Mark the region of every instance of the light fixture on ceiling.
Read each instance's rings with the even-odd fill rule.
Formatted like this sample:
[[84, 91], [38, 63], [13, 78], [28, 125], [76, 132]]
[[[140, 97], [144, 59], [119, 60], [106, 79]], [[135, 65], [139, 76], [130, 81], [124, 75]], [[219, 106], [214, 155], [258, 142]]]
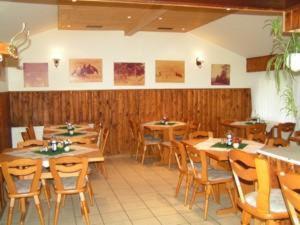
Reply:
[[128, 17], [127, 15], [127, 19], [131, 19], [133, 17], [129, 15]]
[[185, 30], [184, 26], [183, 28], [181, 28], [182, 31], [186, 31]]
[[200, 57], [197, 57], [196, 60], [196, 65], [200, 68], [202, 68], [204, 61], [205, 60], [201, 60]]
[[77, 2], [77, 0], [72, 0], [72, 2]]
[[162, 20], [163, 18], [162, 17], [158, 17], [158, 20]]
[[71, 25], [69, 24], [68, 23], [67, 28], [71, 28]]
[[295, 72], [299, 72], [300, 70], [300, 53], [290, 53], [292, 54], [288, 55], [287, 60], [287, 65], [291, 70]]
[[230, 8], [226, 8], [226, 11], [230, 11], [232, 9]]

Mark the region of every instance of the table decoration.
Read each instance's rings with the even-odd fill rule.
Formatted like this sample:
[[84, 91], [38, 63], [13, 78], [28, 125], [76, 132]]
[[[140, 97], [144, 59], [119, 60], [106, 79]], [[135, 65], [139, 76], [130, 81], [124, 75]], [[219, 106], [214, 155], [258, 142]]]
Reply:
[[[234, 147], [231, 145], [227, 145], [226, 143], [218, 142], [214, 144], [210, 147], [215, 148], [221, 148], [230, 149]], [[238, 147], [237, 148], [237, 149], [241, 149], [245, 148], [248, 144], [244, 143], [240, 143]]]
[[73, 123], [67, 123], [67, 129], [69, 134], [72, 135], [74, 134], [75, 127], [71, 124]]

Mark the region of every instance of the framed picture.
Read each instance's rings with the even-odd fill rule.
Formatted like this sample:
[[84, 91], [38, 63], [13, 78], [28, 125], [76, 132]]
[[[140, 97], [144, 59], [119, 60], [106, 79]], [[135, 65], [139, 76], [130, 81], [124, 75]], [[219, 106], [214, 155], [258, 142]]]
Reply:
[[230, 65], [228, 64], [212, 64], [211, 75], [211, 85], [230, 85]]
[[0, 62], [0, 81], [5, 81], [6, 80], [5, 77], [5, 72], [4, 61]]
[[143, 63], [134, 63], [120, 62], [116, 62], [118, 63], [114, 63], [114, 84], [117, 85], [144, 85], [145, 83], [145, 64]]
[[24, 87], [48, 87], [48, 63], [25, 63], [23, 64], [24, 80]]
[[102, 59], [71, 59], [70, 58], [69, 63], [70, 82], [102, 82]]
[[183, 61], [160, 60], [159, 60], [157, 60], [155, 61], [156, 67], [156, 82], [164, 82], [170, 83], [168, 82], [177, 83], [184, 83], [185, 79], [185, 62]]

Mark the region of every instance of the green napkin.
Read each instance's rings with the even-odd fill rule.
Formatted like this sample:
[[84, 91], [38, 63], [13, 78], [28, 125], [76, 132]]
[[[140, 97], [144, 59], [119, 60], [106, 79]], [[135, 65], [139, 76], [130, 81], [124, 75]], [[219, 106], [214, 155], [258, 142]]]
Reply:
[[[63, 149], [65, 148], [57, 148], [57, 150], [55, 151], [48, 150], [47, 152], [42, 152], [39, 150], [34, 151], [34, 153], [36, 153], [49, 156], [53, 156], [58, 155], [64, 153], [68, 153]], [[76, 150], [71, 149], [67, 152], [71, 152]]]
[[[234, 147], [232, 146], [228, 146], [228, 145], [224, 143], [219, 142], [215, 144], [210, 147], [221, 148], [231, 149]], [[246, 147], [248, 144], [242, 143], [240, 143], [238, 149], [242, 149]]]
[[77, 136], [85, 134], [86, 133], [78, 132], [74, 132], [73, 135], [68, 134], [70, 133], [64, 133], [56, 134], [53, 136], [63, 136], [70, 137]]
[[170, 125], [174, 125], [177, 123], [173, 122], [168, 122], [168, 124], [162, 123], [163, 122], [158, 122], [154, 124], [157, 125], [167, 125], [165, 126]]
[[[65, 126], [62, 126], [58, 127], [58, 129], [67, 129], [69, 127]], [[76, 126], [73, 128], [80, 128], [80, 126]]]

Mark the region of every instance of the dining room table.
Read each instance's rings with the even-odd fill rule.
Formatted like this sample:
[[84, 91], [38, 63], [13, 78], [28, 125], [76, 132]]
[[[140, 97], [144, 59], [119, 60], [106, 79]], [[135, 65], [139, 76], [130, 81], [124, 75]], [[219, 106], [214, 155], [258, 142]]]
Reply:
[[165, 123], [161, 121], [150, 121], [152, 122], [148, 122], [141, 124], [142, 128], [147, 128], [153, 131], [159, 131], [163, 132], [163, 141], [168, 141], [173, 140], [174, 137], [173, 132], [174, 128], [182, 126], [187, 125], [187, 123], [180, 121], [169, 121], [166, 123]]
[[53, 138], [60, 140], [68, 139], [72, 141], [72, 139], [77, 138], [83, 138], [96, 139], [98, 135], [98, 132], [96, 132], [91, 124], [74, 124], [73, 126], [74, 130], [72, 135], [68, 131], [68, 126], [65, 124], [60, 124], [58, 125], [52, 125], [44, 126], [43, 133], [43, 139], [45, 140], [49, 140]]
[[[104, 162], [104, 157], [99, 151], [98, 147], [94, 144], [82, 145], [73, 144], [69, 146], [69, 150], [66, 151], [62, 148], [55, 151], [50, 150], [46, 151], [44, 146], [37, 146], [25, 148], [8, 148], [3, 150], [0, 154], [0, 167], [3, 162], [10, 161], [20, 158], [42, 159], [42, 164], [44, 168], [49, 168], [49, 159], [57, 157], [70, 156], [86, 157], [89, 163], [98, 162]], [[41, 177], [43, 179], [51, 179], [52, 177], [51, 173], [47, 170], [43, 170]]]
[[[227, 167], [229, 160], [229, 153], [233, 148], [233, 146], [229, 146], [224, 143], [224, 138], [203, 138], [199, 139], [192, 139], [180, 141], [185, 145], [191, 146], [200, 151], [205, 151], [206, 155], [210, 158], [214, 160], [214, 162], [210, 162], [211, 165], [219, 169], [231, 170], [229, 166]], [[257, 154], [259, 150], [263, 148], [264, 144], [255, 141], [249, 140], [242, 140], [237, 149], [252, 154]], [[236, 212], [236, 209], [233, 205], [232, 207], [220, 209], [215, 212], [219, 215], [221, 215]], [[250, 185], [246, 187], [248, 190], [252, 190], [253, 186]]]

